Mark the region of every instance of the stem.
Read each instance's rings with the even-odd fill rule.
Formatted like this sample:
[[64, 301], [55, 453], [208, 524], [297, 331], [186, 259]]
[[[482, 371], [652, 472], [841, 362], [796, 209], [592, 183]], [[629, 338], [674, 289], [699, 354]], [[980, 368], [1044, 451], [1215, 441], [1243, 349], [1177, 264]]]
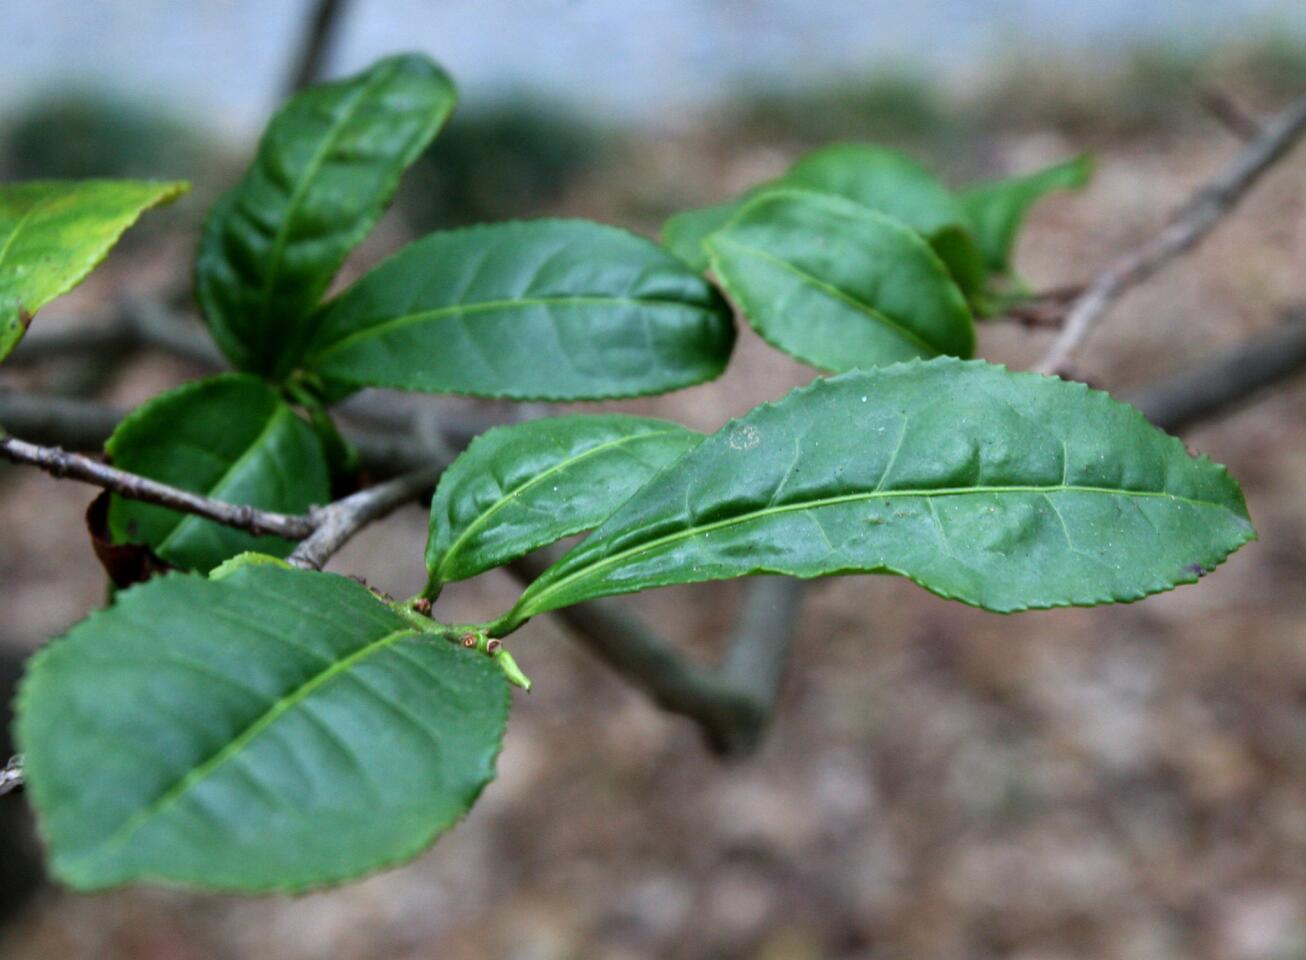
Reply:
[[9, 758], [4, 766], [0, 768], [0, 797], [15, 790], [22, 786], [24, 782], [23, 755], [17, 754]]
[[389, 514], [402, 505], [428, 491], [437, 481], [444, 468], [443, 463], [436, 463], [400, 476], [394, 479], [351, 495], [315, 513], [315, 527], [302, 541], [288, 559], [289, 564], [305, 569], [320, 570], [326, 561], [367, 525]]
[[294, 540], [304, 539], [315, 530], [316, 524], [312, 517], [290, 515], [260, 510], [250, 506], [227, 503], [117, 469], [85, 455], [67, 452], [57, 447], [43, 447], [9, 436], [0, 436], [0, 455], [12, 462], [34, 466], [58, 478], [66, 477], [97, 486], [128, 498], [155, 504], [198, 516], [257, 535], [274, 535]]
[[321, 79], [327, 52], [338, 31], [340, 16], [346, 5], [345, 0], [316, 0], [311, 16], [307, 18], [301, 47], [287, 87], [287, 94], [297, 93]]
[[1306, 96], [1282, 112], [1236, 159], [1190, 198], [1164, 229], [1108, 265], [1073, 304], [1060, 334], [1033, 370], [1040, 373], [1063, 375], [1070, 371], [1075, 356], [1112, 307], [1128, 290], [1147, 280], [1177, 257], [1193, 249], [1214, 229], [1256, 182], [1306, 134]]

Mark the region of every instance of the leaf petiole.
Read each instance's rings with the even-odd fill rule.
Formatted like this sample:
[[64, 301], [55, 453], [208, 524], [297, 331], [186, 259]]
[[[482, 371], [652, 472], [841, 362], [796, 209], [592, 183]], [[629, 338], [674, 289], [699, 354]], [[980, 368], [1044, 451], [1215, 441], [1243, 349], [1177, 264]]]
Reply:
[[477, 624], [445, 624], [430, 618], [431, 602], [420, 595], [403, 601], [386, 604], [412, 626], [421, 631], [481, 652], [495, 661], [511, 684], [529, 692], [534, 685], [504, 646], [500, 638], [491, 634], [491, 625]]

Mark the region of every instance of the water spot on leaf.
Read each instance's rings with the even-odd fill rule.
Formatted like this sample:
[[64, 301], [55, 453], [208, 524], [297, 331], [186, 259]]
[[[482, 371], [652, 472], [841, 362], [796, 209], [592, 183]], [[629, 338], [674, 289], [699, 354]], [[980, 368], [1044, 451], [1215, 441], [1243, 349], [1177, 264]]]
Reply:
[[757, 427], [751, 424], [739, 424], [731, 432], [728, 439], [729, 446], [735, 450], [750, 450], [756, 448], [761, 443], [761, 434]]

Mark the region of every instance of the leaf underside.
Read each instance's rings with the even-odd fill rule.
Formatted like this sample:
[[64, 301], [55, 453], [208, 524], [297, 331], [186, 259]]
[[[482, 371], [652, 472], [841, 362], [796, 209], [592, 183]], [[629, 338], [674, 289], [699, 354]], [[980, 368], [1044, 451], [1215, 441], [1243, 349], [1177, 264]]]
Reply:
[[841, 198], [803, 191], [770, 191], [749, 202], [725, 228], [713, 234], [706, 243], [714, 273], [749, 321], [768, 342], [803, 361], [825, 369], [840, 371], [944, 354], [968, 357], [974, 349], [974, 324], [963, 295], [930, 247], [915, 233], [895, 220]]
[[261, 141], [256, 158], [241, 182], [216, 203], [207, 220], [196, 262], [196, 293], [215, 339], [236, 368], [280, 378], [297, 365], [311, 336], [310, 316], [350, 250], [368, 233], [392, 198], [402, 172], [420, 155], [452, 112], [456, 96], [451, 79], [429, 59], [418, 54], [386, 58], [356, 76], [310, 88], [289, 101], [272, 119]]
[[808, 577], [857, 572], [902, 574], [940, 595], [998, 612], [1134, 600], [1196, 579], [1254, 536], [1239, 487], [1219, 464], [1189, 456], [1181, 442], [1154, 428], [1135, 410], [1083, 385], [943, 357], [818, 380], [729, 424], [643, 488], [585, 540], [531, 585], [503, 624], [512, 627], [535, 614], [589, 599], [665, 585], [767, 573]]
[[[148, 401], [122, 422], [106, 444], [107, 453], [118, 468], [221, 500], [287, 514], [300, 514], [331, 499], [326, 458], [317, 435], [268, 385], [249, 375], [227, 374], [188, 384]], [[277, 537], [255, 537], [242, 531], [155, 505], [114, 495], [109, 510], [109, 531], [115, 543], [144, 543], [174, 568], [206, 572], [230, 557], [249, 550], [285, 557], [294, 545]]]
[[330, 385], [373, 386], [523, 399], [574, 400], [654, 394], [695, 384], [721, 374], [733, 345], [734, 329], [728, 306], [705, 280], [660, 246], [621, 230], [581, 220], [534, 220], [435, 233], [411, 245], [369, 273], [324, 308], [308, 367]]
[[702, 436], [678, 424], [661, 420], [615, 414], [559, 417], [494, 428], [479, 436], [442, 476], [433, 499], [426, 559], [433, 592], [442, 584], [466, 578], [518, 558], [535, 549], [597, 526], [652, 476], [697, 444]]
[[343, 577], [259, 564], [242, 566], [220, 581], [174, 573], [120, 594], [114, 606], [87, 619], [35, 657], [19, 693], [17, 735], [25, 759], [28, 790], [51, 853], [54, 874], [81, 891], [145, 881], [237, 891], [300, 890], [345, 880], [412, 858], [462, 816], [491, 777], [507, 716], [508, 696], [502, 673], [490, 659], [438, 637], [417, 633], [363, 587]]
[[81, 181], [33, 181], [0, 186], [0, 361], [10, 354], [22, 338], [38, 309], [73, 288], [97, 267], [125, 231], [148, 209], [170, 202], [190, 188], [187, 183], [116, 180], [89, 180]]

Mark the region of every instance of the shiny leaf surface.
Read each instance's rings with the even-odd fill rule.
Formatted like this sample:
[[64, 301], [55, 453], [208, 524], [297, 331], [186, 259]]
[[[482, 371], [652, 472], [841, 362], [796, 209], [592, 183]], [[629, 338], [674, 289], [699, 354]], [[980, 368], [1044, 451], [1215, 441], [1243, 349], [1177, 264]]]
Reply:
[[464, 579], [517, 558], [537, 548], [594, 527], [655, 474], [701, 441], [701, 435], [668, 421], [614, 414], [550, 418], [495, 428], [478, 437], [443, 474], [433, 499], [426, 562], [431, 575], [431, 592], [444, 583]]
[[492, 775], [509, 705], [501, 669], [488, 657], [433, 634], [420, 633], [360, 585], [340, 576], [246, 563], [218, 581], [175, 573], [121, 593], [113, 607], [93, 614], [36, 656], [19, 691], [17, 737], [25, 756], [28, 795], [37, 811], [56, 877], [79, 890], [94, 890], [134, 881], [171, 883], [236, 891], [301, 890], [354, 877], [414, 857], [466, 812]]
[[240, 183], [216, 203], [206, 223], [196, 263], [196, 293], [216, 340], [235, 367], [279, 378], [295, 367], [311, 335], [310, 316], [347, 254], [370, 230], [393, 195], [403, 170], [420, 154], [449, 116], [455, 101], [454, 85], [434, 63], [419, 54], [387, 58], [356, 76], [308, 89], [288, 102], [270, 121], [252, 165]]
[[747, 204], [728, 226], [707, 239], [713, 272], [756, 330], [773, 345], [806, 362], [830, 370], [845, 370], [943, 354], [969, 356], [974, 348], [974, 327], [965, 299], [939, 259], [919, 235], [893, 219], [837, 197], [802, 191], [770, 191]]
[[533, 583], [496, 629], [504, 632], [534, 614], [599, 597], [666, 585], [766, 573], [810, 577], [857, 572], [902, 574], [941, 596], [999, 612], [1133, 600], [1195, 580], [1255, 536], [1238, 486], [1221, 466], [1189, 455], [1181, 442], [1150, 425], [1137, 410], [1080, 384], [946, 358], [847, 374], [811, 384], [732, 422], [639, 491], [597, 530]]
[[416, 242], [369, 273], [325, 307], [309, 367], [331, 386], [375, 386], [525, 399], [591, 399], [659, 393], [707, 380], [722, 372], [733, 344], [734, 330], [728, 306], [705, 280], [660, 246], [621, 230], [581, 220], [535, 220], [436, 233]]

